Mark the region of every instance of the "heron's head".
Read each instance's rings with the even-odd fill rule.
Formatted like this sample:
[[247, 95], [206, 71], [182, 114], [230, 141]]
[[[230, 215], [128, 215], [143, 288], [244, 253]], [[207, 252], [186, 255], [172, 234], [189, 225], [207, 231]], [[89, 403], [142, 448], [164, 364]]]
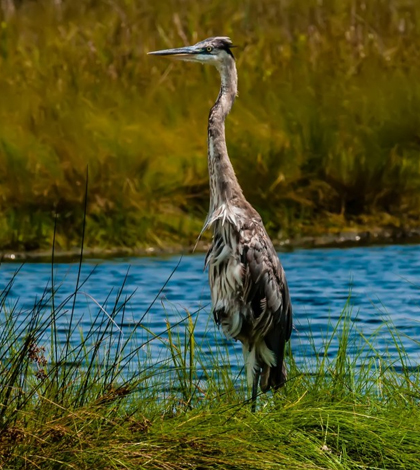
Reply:
[[151, 55], [168, 56], [179, 60], [196, 62], [218, 66], [229, 60], [234, 58], [230, 48], [234, 47], [229, 37], [213, 37], [204, 40], [192, 46], [188, 46], [179, 48], [156, 51], [147, 53]]

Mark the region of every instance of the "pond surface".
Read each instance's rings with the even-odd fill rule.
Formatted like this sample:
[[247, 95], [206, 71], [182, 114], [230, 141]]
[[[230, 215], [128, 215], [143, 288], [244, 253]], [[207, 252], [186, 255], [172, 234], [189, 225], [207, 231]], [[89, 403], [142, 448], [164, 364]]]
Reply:
[[[323, 354], [325, 342], [345, 309], [350, 314], [353, 333], [375, 334], [375, 345], [380, 353], [397, 358], [397, 349], [387, 326], [393, 324], [414, 368], [420, 364], [420, 246], [406, 245], [329, 249], [302, 249], [280, 255], [288, 280], [294, 311], [294, 330], [292, 336], [292, 350], [298, 363], [318, 353]], [[87, 260], [83, 263], [80, 280], [85, 281], [75, 301], [73, 321], [78, 323], [71, 338], [75, 343], [85, 336], [93, 324], [112, 312], [114, 304], [121, 306], [127, 300], [125, 307], [115, 316], [115, 321], [127, 339], [138, 321], [156, 334], [164, 333], [168, 323], [173, 325], [185, 318], [188, 310], [196, 323], [196, 342], [205, 352], [219, 344], [226, 346], [232, 353], [231, 365], [239, 371], [242, 366], [241, 345], [225, 338], [214, 326], [210, 310], [210, 300], [207, 275], [203, 270], [204, 254], [161, 258], [135, 258], [104, 260]], [[31, 310], [37, 300], [50, 295], [52, 270], [49, 263], [25, 263], [15, 278], [6, 303], [11, 306], [18, 299], [18, 308], [14, 311], [23, 319], [26, 312]], [[59, 287], [54, 300], [56, 306], [74, 292], [78, 273], [78, 263], [57, 263], [54, 267], [54, 286]], [[62, 307], [58, 322], [59, 337], [63, 340], [68, 332], [73, 302], [73, 297]], [[1, 266], [0, 289], [4, 288], [20, 266], [12, 262]], [[156, 340], [148, 344], [148, 351], [158, 360], [162, 355], [162, 342]], [[136, 330], [130, 340], [136, 347], [149, 337], [141, 327]], [[335, 339], [327, 354], [333, 357], [338, 347]], [[45, 302], [45, 310], [51, 310], [51, 299]], [[122, 295], [118, 298], [118, 292], [124, 284]], [[156, 302], [149, 308], [156, 296]]]

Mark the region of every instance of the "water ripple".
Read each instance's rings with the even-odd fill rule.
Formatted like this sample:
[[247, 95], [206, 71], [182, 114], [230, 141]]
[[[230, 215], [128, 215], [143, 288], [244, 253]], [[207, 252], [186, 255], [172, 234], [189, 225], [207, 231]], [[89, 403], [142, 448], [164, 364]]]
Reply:
[[[371, 333], [391, 319], [399, 333], [418, 340], [420, 336], [420, 250], [419, 246], [391, 246], [301, 250], [281, 254], [281, 259], [286, 271], [294, 309], [294, 332], [292, 342], [298, 361], [306, 355], [322, 349], [324, 340], [339, 318], [346, 304], [351, 310], [355, 326], [365, 334]], [[124, 292], [119, 300], [120, 304], [132, 294], [120, 325], [125, 330], [129, 331], [141, 319], [155, 297], [159, 294], [158, 300], [143, 320], [147, 327], [156, 333], [166, 330], [166, 322], [177, 323], [188, 311], [194, 312], [202, 308], [197, 321], [196, 331], [197, 341], [202, 341], [205, 348], [212, 347], [214, 340], [224, 342], [219, 331], [214, 332], [209, 306], [210, 302], [207, 273], [203, 272], [204, 255], [184, 256], [172, 278], [160, 294], [160, 290], [179, 262], [179, 257], [155, 258], [124, 258], [109, 260], [88, 260], [82, 266], [82, 280], [95, 268], [95, 272], [86, 282], [77, 298], [75, 316], [82, 329], [88, 331], [99, 309], [91, 297], [107, 311], [112, 311], [119, 290], [125, 280]], [[18, 298], [21, 315], [46, 293], [51, 292], [51, 264], [26, 263], [16, 278], [8, 298], [10, 305]], [[55, 286], [61, 286], [55, 298], [55, 306], [75, 291], [78, 268], [78, 264], [56, 263], [54, 270]], [[18, 268], [15, 263], [2, 264], [0, 288], [5, 286]], [[404, 346], [415, 362], [419, 364], [419, 352], [417, 343], [403, 339]], [[59, 319], [59, 335], [67, 332], [71, 304]], [[378, 343], [386, 354], [394, 354], [388, 341], [383, 340]], [[240, 345], [227, 340], [230, 349], [236, 353], [241, 350]], [[161, 354], [158, 346], [151, 345], [152, 354]], [[140, 334], [132, 340], [138, 345], [144, 340]]]

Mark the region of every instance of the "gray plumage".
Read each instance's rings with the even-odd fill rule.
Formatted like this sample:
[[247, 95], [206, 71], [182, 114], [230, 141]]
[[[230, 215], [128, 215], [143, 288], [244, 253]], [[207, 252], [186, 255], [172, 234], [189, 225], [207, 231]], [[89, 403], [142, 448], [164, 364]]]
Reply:
[[208, 269], [214, 319], [227, 336], [242, 342], [246, 364], [248, 383], [253, 386], [253, 401], [255, 407], [256, 387], [261, 373], [260, 386], [262, 391], [280, 388], [286, 381], [286, 370], [284, 364], [284, 350], [292, 330], [292, 308], [285, 274], [277, 254], [258, 213], [245, 199], [228, 155], [225, 138], [225, 120], [233, 105], [237, 92], [237, 74], [235, 62], [231, 49], [232, 43], [228, 37], [213, 37], [200, 42], [192, 46], [149, 53], [156, 55], [169, 55], [179, 59], [216, 65], [221, 77], [221, 88], [216, 101], [209, 114], [208, 127], [208, 160], [210, 191], [210, 208], [203, 230], [211, 227], [213, 231], [212, 245], [206, 256], [205, 265]]

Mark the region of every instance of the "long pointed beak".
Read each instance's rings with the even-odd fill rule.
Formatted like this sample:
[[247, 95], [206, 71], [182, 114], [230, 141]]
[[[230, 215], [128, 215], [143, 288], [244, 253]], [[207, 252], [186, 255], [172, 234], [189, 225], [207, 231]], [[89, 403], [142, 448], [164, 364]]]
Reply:
[[179, 48], [171, 49], [157, 51], [149, 52], [148, 51], [148, 55], [152, 55], [167, 56], [181, 57], [190, 56], [198, 53], [199, 51], [196, 50], [192, 47], [183, 47]]

